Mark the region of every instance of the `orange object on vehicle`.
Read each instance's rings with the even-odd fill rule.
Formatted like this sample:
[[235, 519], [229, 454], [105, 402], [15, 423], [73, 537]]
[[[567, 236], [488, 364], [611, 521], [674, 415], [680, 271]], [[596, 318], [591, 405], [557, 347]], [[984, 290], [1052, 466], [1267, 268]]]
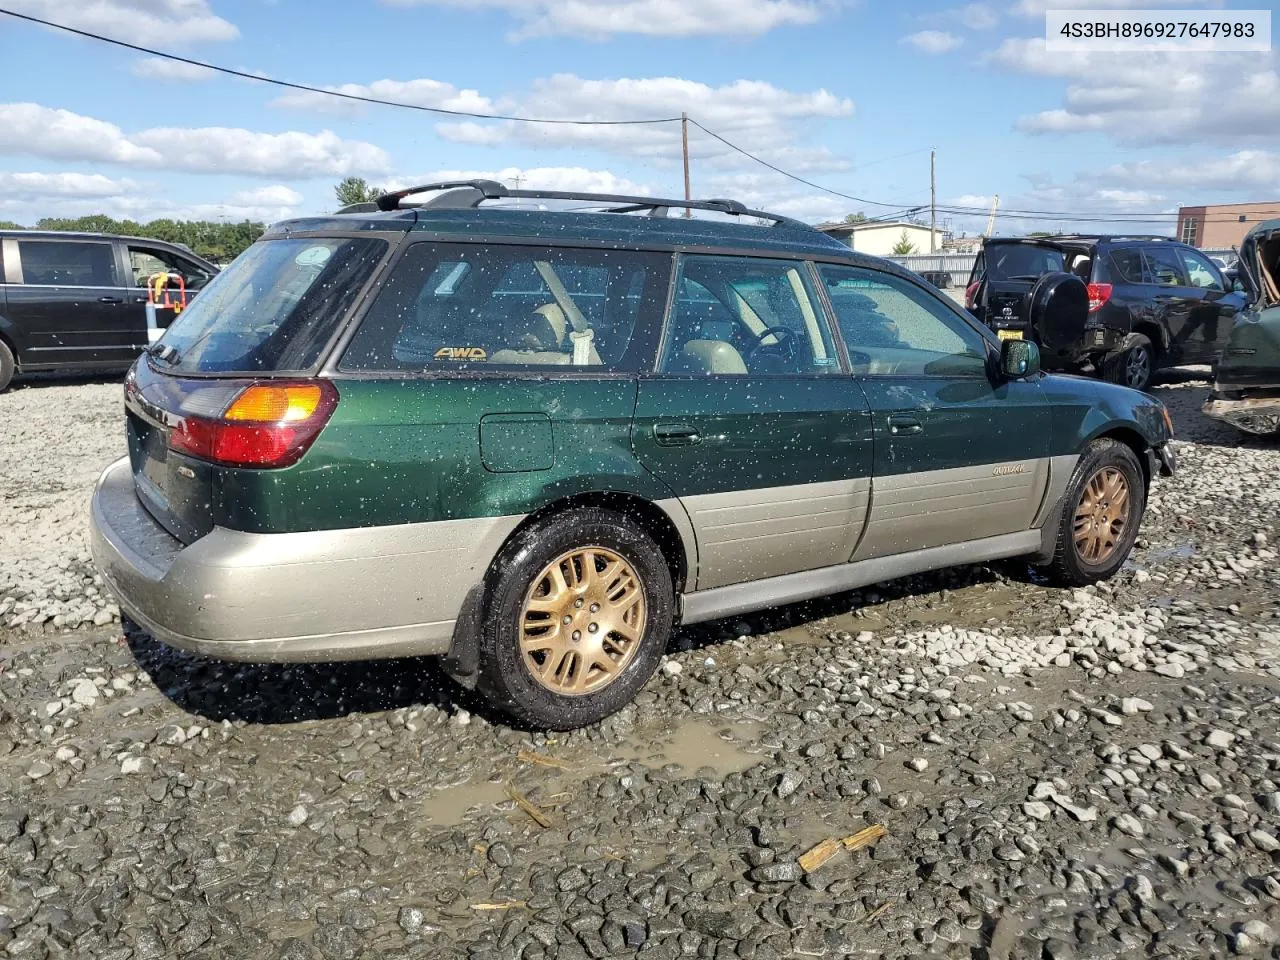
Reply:
[[158, 307], [173, 310], [175, 315], [180, 314], [187, 304], [188, 300], [184, 277], [179, 273], [161, 272], [149, 276], [147, 284], [148, 302]]

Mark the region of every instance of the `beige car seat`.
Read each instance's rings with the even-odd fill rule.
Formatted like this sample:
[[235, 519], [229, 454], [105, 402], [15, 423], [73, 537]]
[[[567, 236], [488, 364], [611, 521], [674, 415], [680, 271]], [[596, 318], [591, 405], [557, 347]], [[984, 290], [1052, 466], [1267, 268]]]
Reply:
[[[503, 332], [507, 347], [492, 354], [490, 362], [496, 364], [570, 365], [574, 359], [568, 320], [563, 310], [556, 304], [546, 304], [505, 326]], [[589, 347], [587, 366], [602, 366], [603, 362], [593, 342]]]
[[686, 342], [676, 356], [672, 358], [671, 368], [673, 373], [700, 374], [732, 374], [743, 375], [749, 372], [740, 352], [727, 341], [696, 339]]

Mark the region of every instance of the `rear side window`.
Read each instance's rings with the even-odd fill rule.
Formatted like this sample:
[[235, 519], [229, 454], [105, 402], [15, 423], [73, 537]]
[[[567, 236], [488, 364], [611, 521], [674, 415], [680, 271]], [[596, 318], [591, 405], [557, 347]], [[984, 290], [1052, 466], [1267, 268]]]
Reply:
[[406, 251], [366, 315], [339, 365], [349, 371], [574, 367], [597, 371], [637, 371], [651, 353], [669, 277], [669, 258], [659, 254], [609, 250], [417, 242]]
[[988, 279], [995, 281], [1014, 280], [1034, 280], [1047, 273], [1063, 271], [1064, 267], [1064, 255], [1061, 250], [1035, 244], [1013, 243], [988, 246], [985, 252]]
[[666, 333], [660, 372], [687, 375], [835, 374], [841, 370], [826, 318], [811, 291], [804, 262], [742, 257], [684, 256], [681, 263], [675, 301]]
[[1148, 284], [1153, 282], [1145, 266], [1145, 261], [1139, 248], [1114, 249], [1110, 256], [1112, 268], [1120, 279], [1128, 283], [1141, 284]]
[[113, 249], [109, 243], [88, 242], [18, 240], [18, 246], [24, 284], [109, 287], [116, 286]]
[[362, 287], [384, 256], [388, 244], [382, 239], [300, 238], [259, 241], [250, 247], [225, 270], [215, 276], [202, 293], [173, 322], [160, 342], [173, 349], [163, 352], [166, 372], [206, 373], [303, 372], [315, 367], [325, 346]]

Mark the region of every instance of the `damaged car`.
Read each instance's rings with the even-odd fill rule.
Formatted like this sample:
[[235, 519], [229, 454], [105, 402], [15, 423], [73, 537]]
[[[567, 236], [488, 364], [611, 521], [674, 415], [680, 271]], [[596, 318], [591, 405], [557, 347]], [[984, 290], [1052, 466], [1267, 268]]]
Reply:
[[1213, 391], [1203, 408], [1205, 414], [1231, 424], [1245, 432], [1260, 435], [1280, 435], [1280, 220], [1270, 220], [1250, 231], [1241, 248], [1238, 272], [1250, 298], [1248, 304], [1236, 320], [1215, 365]]

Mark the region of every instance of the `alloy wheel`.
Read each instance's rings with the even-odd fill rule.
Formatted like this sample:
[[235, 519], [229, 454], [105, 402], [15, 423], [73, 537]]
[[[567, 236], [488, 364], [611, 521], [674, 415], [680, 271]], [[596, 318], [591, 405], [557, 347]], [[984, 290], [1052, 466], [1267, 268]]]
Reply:
[[1107, 466], [1097, 471], [1086, 484], [1075, 513], [1073, 537], [1078, 555], [1087, 563], [1097, 565], [1107, 562], [1115, 553], [1128, 525], [1130, 505], [1130, 491], [1129, 482], [1124, 473], [1115, 467]]
[[612, 683], [632, 660], [644, 636], [647, 612], [644, 587], [631, 565], [618, 554], [599, 545], [570, 550], [549, 563], [536, 577], [525, 597], [520, 616], [520, 649], [525, 666], [540, 685], [560, 696], [579, 696], [597, 692]]
[[1136, 388], [1144, 387], [1149, 381], [1151, 374], [1151, 359], [1149, 351], [1144, 347], [1134, 347], [1129, 352], [1125, 362], [1126, 384], [1131, 387]]

